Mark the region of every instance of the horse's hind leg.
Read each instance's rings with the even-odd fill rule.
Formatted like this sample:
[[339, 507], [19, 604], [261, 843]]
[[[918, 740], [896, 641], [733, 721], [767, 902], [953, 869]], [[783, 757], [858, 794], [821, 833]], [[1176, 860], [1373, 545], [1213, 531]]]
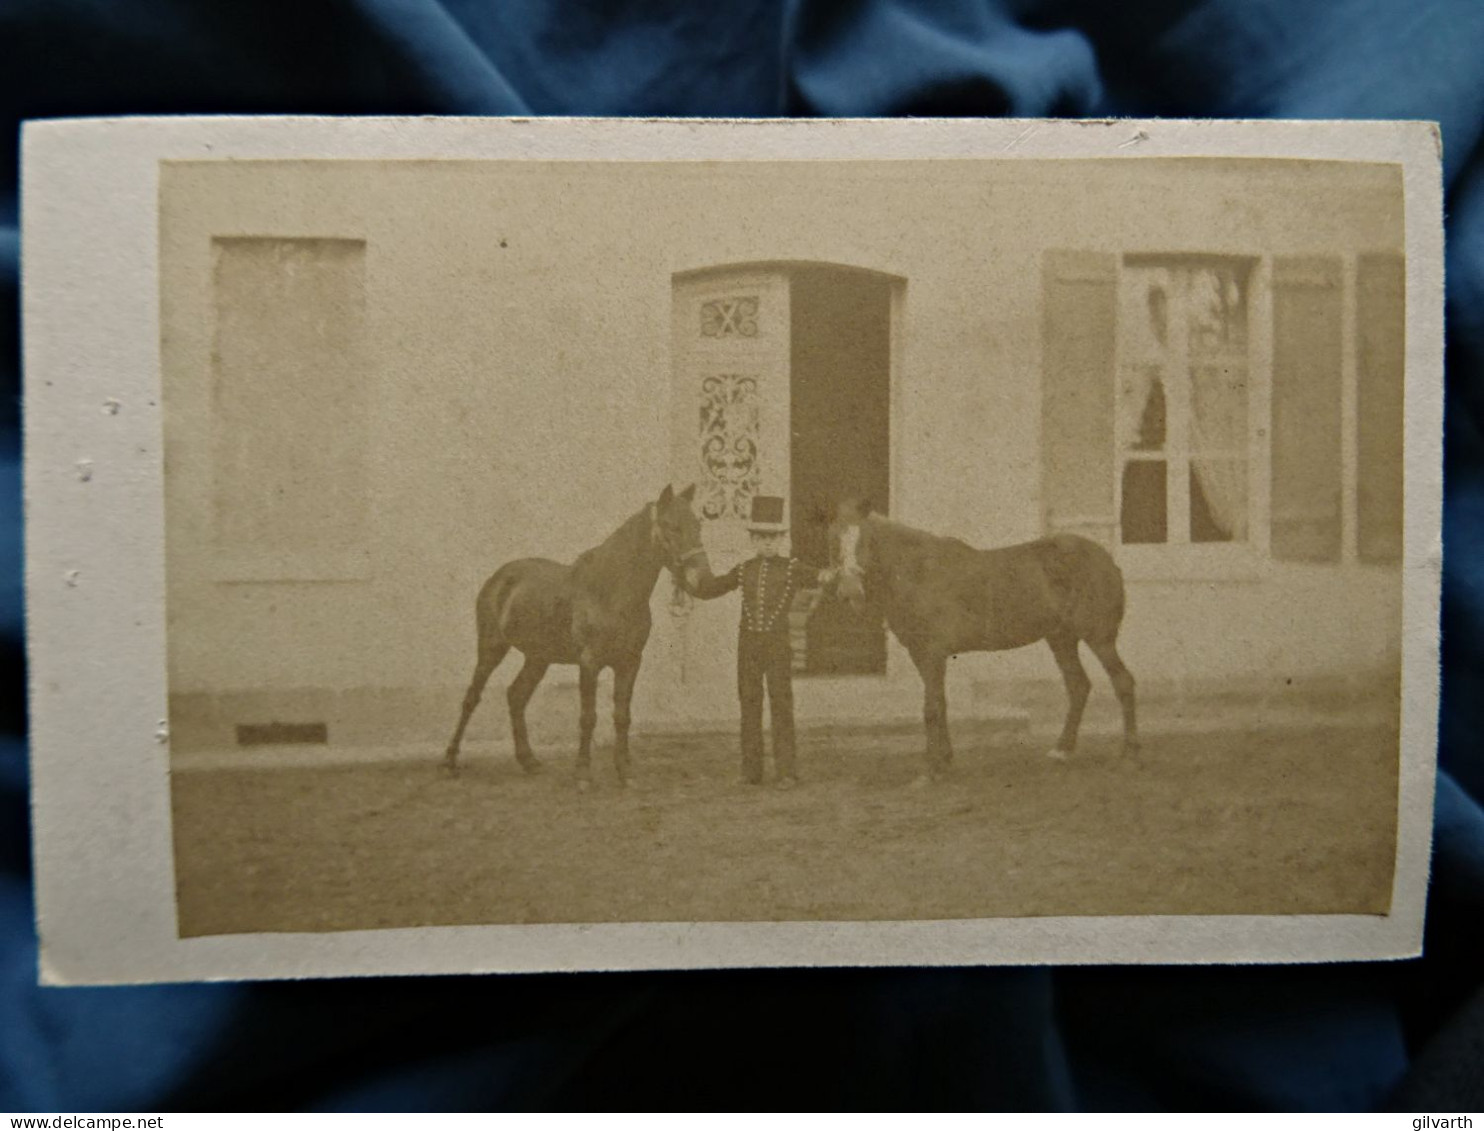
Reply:
[[1091, 683], [1080, 661], [1077, 637], [1069, 633], [1057, 632], [1046, 638], [1062, 675], [1068, 698], [1068, 708], [1062, 732], [1053, 749], [1049, 752], [1051, 757], [1060, 759], [1075, 751], [1081, 721], [1090, 691]]
[[1131, 755], [1139, 753], [1139, 743], [1136, 716], [1135, 680], [1121, 660], [1114, 640], [1110, 638], [1099, 641], [1088, 640], [1088, 644], [1107, 672], [1122, 709], [1124, 729], [1124, 753]]
[[524, 665], [507, 690], [507, 698], [516, 760], [527, 773], [534, 772], [540, 767], [530, 747], [525, 717], [526, 707], [549, 667], [547, 662], [528, 656]]
[[449, 773], [456, 773], [460, 745], [467, 726], [481, 698], [483, 690], [491, 674], [508, 653], [509, 645], [502, 642], [488, 643], [481, 638], [476, 667], [463, 701], [460, 717], [445, 754], [445, 767]]

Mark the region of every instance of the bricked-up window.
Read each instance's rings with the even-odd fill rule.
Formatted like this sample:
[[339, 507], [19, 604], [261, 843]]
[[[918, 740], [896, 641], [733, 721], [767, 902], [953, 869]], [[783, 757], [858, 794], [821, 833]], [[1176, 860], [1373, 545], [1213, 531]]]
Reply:
[[365, 243], [347, 238], [218, 238], [213, 241], [213, 308], [215, 320], [211, 365], [213, 428], [213, 524], [219, 576], [225, 580], [331, 580], [368, 575], [368, 520], [367, 447], [372, 385], [365, 358]]

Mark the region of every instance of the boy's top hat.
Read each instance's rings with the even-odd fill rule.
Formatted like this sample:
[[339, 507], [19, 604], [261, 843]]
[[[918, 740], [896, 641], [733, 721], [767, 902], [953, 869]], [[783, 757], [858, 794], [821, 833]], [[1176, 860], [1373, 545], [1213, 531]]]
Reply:
[[786, 517], [785, 500], [781, 497], [760, 495], [752, 497], [750, 517], [746, 528], [752, 533], [785, 533], [789, 529]]

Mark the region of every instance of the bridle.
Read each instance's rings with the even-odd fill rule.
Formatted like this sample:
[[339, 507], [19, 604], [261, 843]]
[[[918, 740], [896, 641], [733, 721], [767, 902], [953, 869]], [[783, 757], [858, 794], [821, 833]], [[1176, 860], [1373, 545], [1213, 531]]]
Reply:
[[699, 544], [692, 549], [683, 553], [676, 549], [670, 542], [659, 519], [657, 505], [651, 501], [649, 505], [649, 513], [652, 544], [660, 549], [666, 561], [666, 567], [677, 582], [687, 562], [706, 553], [704, 546]]
[[841, 561], [839, 568], [840, 573], [851, 577], [864, 589], [866, 570], [859, 562], [858, 549], [863, 530], [862, 525], [854, 524], [845, 530], [855, 532], [850, 540], [848, 555], [846, 548], [847, 533], [843, 530], [839, 538]]

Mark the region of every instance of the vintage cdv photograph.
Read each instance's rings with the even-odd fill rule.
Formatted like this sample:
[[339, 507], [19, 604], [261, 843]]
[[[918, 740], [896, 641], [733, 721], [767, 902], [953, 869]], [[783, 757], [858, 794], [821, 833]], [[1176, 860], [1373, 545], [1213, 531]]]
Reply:
[[42, 978], [54, 983], [339, 974], [750, 965], [1293, 961], [1404, 957], [1421, 946], [1435, 743], [1441, 427], [1441, 210], [1436, 132], [1423, 123], [377, 121], [185, 119], [30, 127], [25, 155], [26, 385], [29, 568]]

